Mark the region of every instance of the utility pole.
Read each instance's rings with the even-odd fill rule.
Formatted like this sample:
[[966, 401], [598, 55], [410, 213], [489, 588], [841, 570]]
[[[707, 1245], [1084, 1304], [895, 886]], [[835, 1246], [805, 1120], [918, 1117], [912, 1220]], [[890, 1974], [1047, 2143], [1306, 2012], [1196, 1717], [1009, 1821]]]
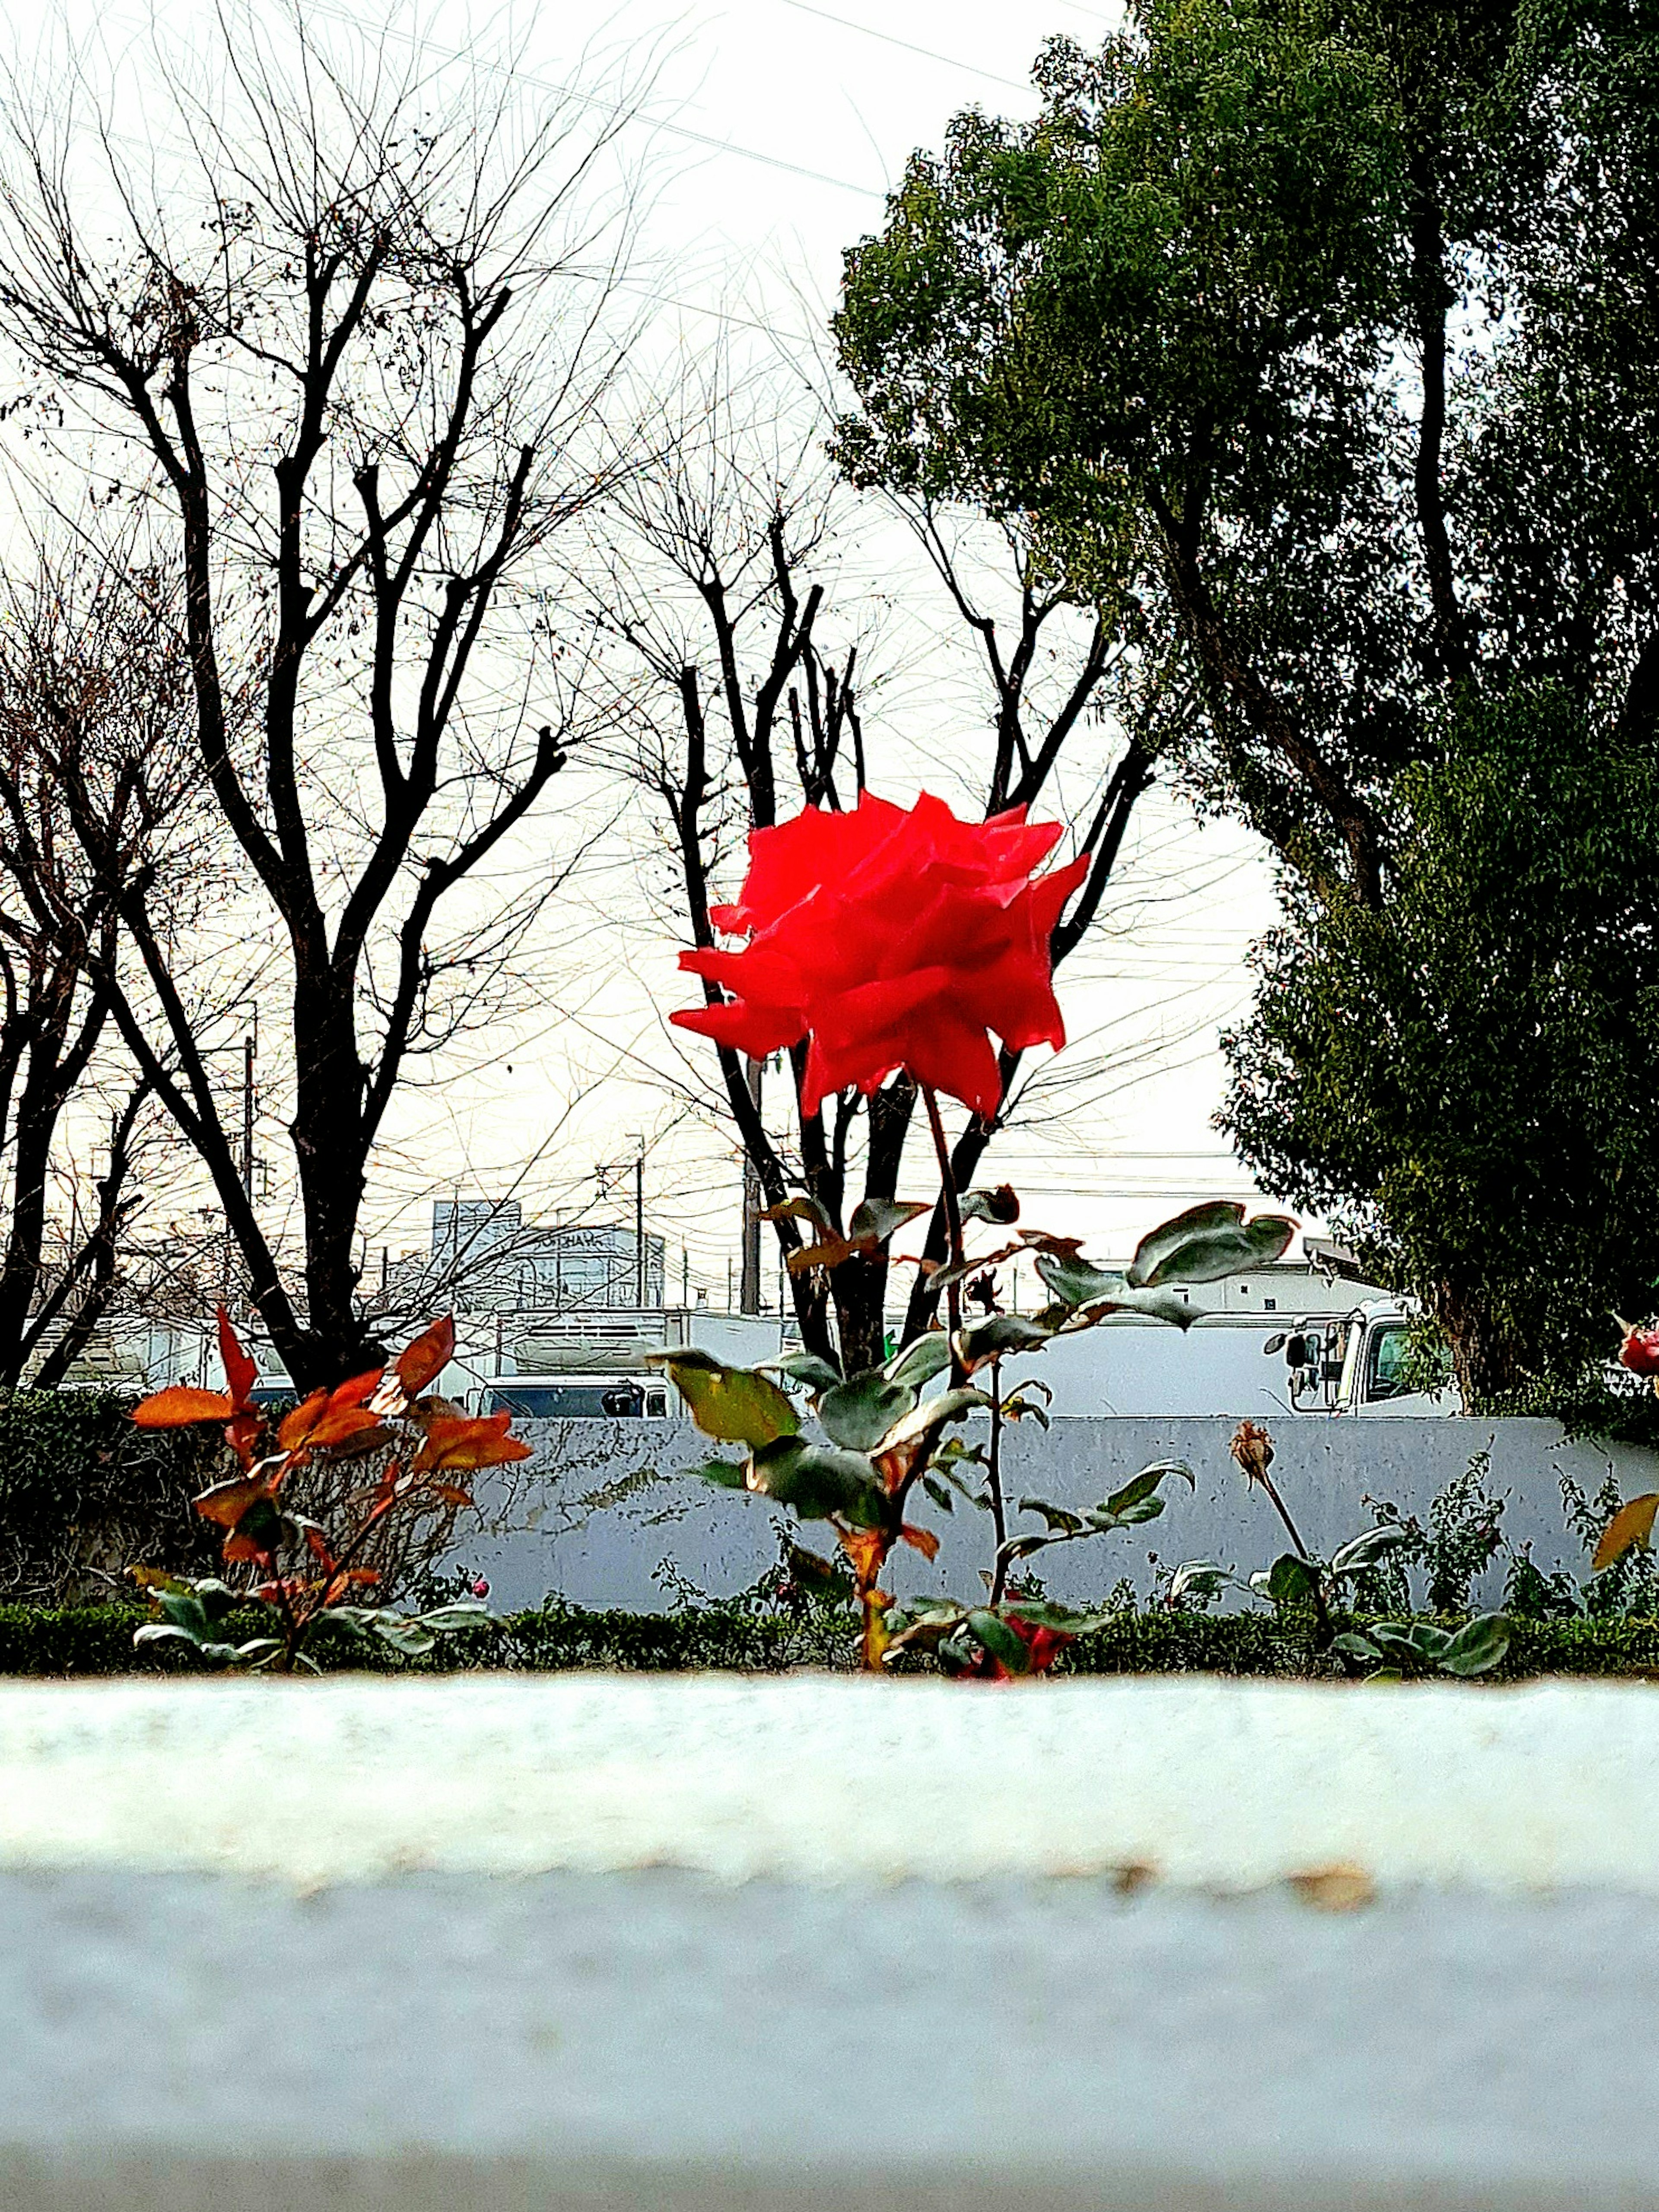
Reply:
[[244, 1038], [243, 1113], [243, 1146], [242, 1178], [246, 1195], [251, 1203], [253, 1194], [254, 1167], [254, 1063], [257, 1052], [257, 1030]]
[[647, 1304], [647, 1273], [645, 1237], [643, 1179], [644, 1155], [642, 1145], [635, 1162], [635, 1214], [636, 1261], [636, 1306], [642, 1310]]
[[[745, 1147], [743, 1161], [743, 1212], [739, 1310], [745, 1314], [757, 1314], [761, 1310], [761, 1212], [763, 1206], [763, 1194], [757, 1173]], [[761, 1105], [763, 1060], [750, 1058], [746, 1071], [748, 1091], [758, 1115]]]

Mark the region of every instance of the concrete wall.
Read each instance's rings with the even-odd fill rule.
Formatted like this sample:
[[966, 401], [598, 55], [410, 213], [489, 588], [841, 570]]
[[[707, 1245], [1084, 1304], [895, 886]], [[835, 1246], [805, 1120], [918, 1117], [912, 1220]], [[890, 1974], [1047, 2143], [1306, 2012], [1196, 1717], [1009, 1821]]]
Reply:
[[[668, 1610], [678, 1582], [714, 1596], [740, 1592], [775, 1563], [786, 1516], [761, 1498], [720, 1489], [687, 1471], [718, 1450], [684, 1422], [526, 1422], [534, 1458], [478, 1478], [479, 1519], [465, 1518], [451, 1562], [485, 1574], [497, 1609], [536, 1606], [552, 1592], [584, 1605]], [[1504, 1531], [1512, 1547], [1528, 1541], [1540, 1567], [1585, 1572], [1585, 1556], [1560, 1511], [1563, 1474], [1593, 1493], [1614, 1462], [1605, 1449], [1567, 1442], [1553, 1422], [1286, 1419], [1274, 1425], [1275, 1477], [1310, 1547], [1326, 1552], [1371, 1522], [1368, 1499], [1385, 1499], [1419, 1515], [1479, 1451], [1491, 1453], [1490, 1489], [1504, 1500]], [[1011, 1500], [1033, 1492], [1069, 1506], [1091, 1505], [1153, 1459], [1182, 1458], [1194, 1469], [1197, 1494], [1172, 1484], [1165, 1516], [1130, 1533], [1052, 1549], [1037, 1564], [1047, 1588], [1060, 1598], [1096, 1599], [1123, 1576], [1147, 1592], [1158, 1562], [1206, 1556], [1247, 1571], [1267, 1564], [1286, 1546], [1263, 1494], [1248, 1487], [1227, 1452], [1231, 1416], [1057, 1419], [1050, 1433], [1025, 1424], [1007, 1431], [1005, 1482]], [[948, 1519], [923, 1500], [916, 1510], [945, 1540], [934, 1565], [907, 1549], [894, 1562], [890, 1579], [899, 1590], [973, 1595], [990, 1551], [988, 1520], [961, 1504]], [[1620, 1449], [1616, 1473], [1626, 1492], [1659, 1486], [1659, 1453]], [[1477, 1593], [1490, 1604], [1500, 1598], [1501, 1568]], [[822, 1526], [804, 1531], [805, 1541], [827, 1549]]]

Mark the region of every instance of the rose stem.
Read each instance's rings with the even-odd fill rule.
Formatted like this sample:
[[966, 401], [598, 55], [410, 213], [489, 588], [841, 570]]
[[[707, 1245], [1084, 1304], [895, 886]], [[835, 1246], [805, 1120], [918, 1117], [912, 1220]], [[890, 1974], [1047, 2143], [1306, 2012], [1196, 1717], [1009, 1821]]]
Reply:
[[1255, 1478], [1261, 1484], [1290, 1534], [1297, 1553], [1310, 1571], [1316, 1624], [1316, 1648], [1327, 1649], [1334, 1634], [1325, 1590], [1323, 1571], [1318, 1561], [1310, 1553], [1282, 1498], [1264, 1467]]
[[991, 1362], [991, 1409], [988, 1484], [992, 1511], [996, 1551], [990, 1601], [993, 1608], [1000, 1603], [1004, 1593], [1009, 1564], [1002, 1551], [1006, 1540], [1006, 1510], [1000, 1478], [1000, 1449], [1002, 1428], [1002, 1395], [1000, 1379], [1000, 1358]]
[[956, 1341], [961, 1327], [960, 1280], [964, 1258], [962, 1221], [947, 1144], [936, 1096], [932, 1087], [925, 1083], [919, 1085], [927, 1109], [939, 1162], [949, 1246], [950, 1279], [947, 1287], [947, 1311], [951, 1358], [951, 1388], [959, 1388], [966, 1378]]
[[[957, 1346], [961, 1326], [961, 1277], [964, 1261], [963, 1224], [950, 1156], [936, 1096], [931, 1085], [921, 1084], [920, 1087], [926, 1105], [939, 1162], [949, 1244], [951, 1278], [947, 1286], [947, 1308], [951, 1356], [951, 1388], [959, 1388], [967, 1380], [966, 1372]], [[988, 1487], [999, 1555], [995, 1565], [991, 1602], [999, 1601], [1006, 1576], [1006, 1564], [1000, 1556], [1006, 1537], [1006, 1513], [1000, 1473], [1000, 1389], [994, 1367], [992, 1447], [988, 1473]]]

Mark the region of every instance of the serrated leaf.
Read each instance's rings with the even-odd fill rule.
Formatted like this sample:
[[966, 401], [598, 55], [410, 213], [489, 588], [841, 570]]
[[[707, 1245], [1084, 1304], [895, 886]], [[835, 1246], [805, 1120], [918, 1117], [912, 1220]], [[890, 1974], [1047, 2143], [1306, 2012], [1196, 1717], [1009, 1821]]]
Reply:
[[890, 1379], [881, 1367], [862, 1371], [823, 1393], [817, 1405], [817, 1418], [834, 1443], [854, 1452], [869, 1452], [878, 1445], [901, 1418], [913, 1410], [917, 1401], [915, 1389]]
[[956, 1348], [965, 1372], [970, 1375], [998, 1357], [1038, 1351], [1050, 1341], [1050, 1332], [1022, 1316], [995, 1314], [962, 1328], [956, 1335]]
[[1172, 1282], [1201, 1283], [1270, 1263], [1283, 1256], [1299, 1224], [1287, 1217], [1265, 1215], [1246, 1223], [1244, 1206], [1234, 1201], [1209, 1201], [1194, 1206], [1155, 1229], [1141, 1240], [1127, 1274], [1131, 1288], [1152, 1287]]
[[699, 1351], [684, 1350], [658, 1356], [655, 1363], [665, 1366], [688, 1407], [696, 1427], [716, 1440], [741, 1443], [754, 1449], [799, 1431], [799, 1418], [786, 1394], [766, 1376], [753, 1370], [731, 1367]]
[[1087, 1511], [1085, 1517], [1089, 1527], [1099, 1533], [1112, 1533], [1121, 1528], [1137, 1525], [1161, 1516], [1165, 1510], [1165, 1501], [1152, 1495], [1115, 1512], [1109, 1506], [1097, 1507]]
[[394, 1364], [394, 1372], [406, 1396], [412, 1401], [421, 1396], [453, 1358], [456, 1340], [453, 1317], [446, 1316], [434, 1322], [405, 1347]]
[[1098, 1269], [1078, 1255], [1042, 1250], [1033, 1262], [1037, 1273], [1060, 1305], [1071, 1310], [1120, 1292], [1126, 1285], [1126, 1278], [1119, 1272]]
[[1598, 1542], [1593, 1559], [1592, 1572], [1601, 1572], [1635, 1546], [1650, 1550], [1656, 1516], [1659, 1512], [1659, 1492], [1644, 1494], [1626, 1502], [1613, 1515]]
[[886, 1363], [884, 1370], [890, 1381], [916, 1390], [951, 1365], [951, 1355], [948, 1338], [943, 1331], [930, 1331], [912, 1340]]
[[860, 1454], [790, 1437], [777, 1438], [756, 1451], [749, 1466], [746, 1487], [790, 1508], [805, 1519], [826, 1519], [836, 1514], [860, 1528], [878, 1526], [883, 1516], [883, 1503], [874, 1480], [870, 1462]]

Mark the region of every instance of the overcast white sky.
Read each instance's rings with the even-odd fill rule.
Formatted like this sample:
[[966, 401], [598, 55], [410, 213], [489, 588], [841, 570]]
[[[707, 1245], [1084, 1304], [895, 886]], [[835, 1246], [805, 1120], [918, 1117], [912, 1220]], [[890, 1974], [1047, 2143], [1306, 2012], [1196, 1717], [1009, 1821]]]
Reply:
[[[633, 286], [657, 306], [662, 358], [706, 346], [726, 317], [810, 343], [836, 296], [842, 248], [881, 221], [884, 194], [916, 145], [937, 145], [951, 113], [973, 102], [1009, 113], [1030, 112], [1029, 64], [1045, 36], [1061, 32], [1088, 41], [1113, 26], [1110, 14], [1067, 0], [1018, 9], [978, 0], [738, 0], [672, 13], [657, 0], [632, 0], [621, 10], [582, 0], [498, 16], [441, 0], [420, 15], [431, 46], [459, 52], [509, 27], [522, 39], [525, 70], [550, 84], [568, 83], [587, 62], [653, 59], [655, 91], [633, 137], [648, 189]], [[1103, 1255], [1197, 1195], [1249, 1195], [1249, 1185], [1209, 1124], [1223, 1082], [1215, 1031], [1249, 1001], [1243, 951], [1273, 915], [1270, 873], [1254, 841], [1224, 826], [1199, 827], [1176, 802], [1159, 794], [1144, 811], [1102, 941], [1087, 970], [1061, 986], [1079, 1055], [1095, 1067], [1086, 1104], [1056, 1127], [1012, 1133], [995, 1159], [1029, 1198], [1027, 1217], [1088, 1237]], [[587, 988], [550, 988], [545, 1021], [405, 1110], [370, 1236], [399, 1250], [421, 1242], [434, 1188], [520, 1189], [528, 1212], [594, 1211], [593, 1163], [622, 1158], [641, 1132], [648, 1142], [647, 1210], [671, 1244], [671, 1279], [678, 1293], [684, 1249], [691, 1280], [722, 1302], [739, 1218], [738, 1169], [719, 1137], [687, 1127], [643, 1072], [674, 1061], [656, 1012], [684, 1001], [669, 940], [641, 929], [616, 871], [580, 894]], [[185, 34], [192, 11], [175, 0], [165, 14], [168, 35]], [[316, 4], [319, 22], [363, 20], [359, 11]], [[106, 38], [120, 39], [120, 9], [99, 11]]]

